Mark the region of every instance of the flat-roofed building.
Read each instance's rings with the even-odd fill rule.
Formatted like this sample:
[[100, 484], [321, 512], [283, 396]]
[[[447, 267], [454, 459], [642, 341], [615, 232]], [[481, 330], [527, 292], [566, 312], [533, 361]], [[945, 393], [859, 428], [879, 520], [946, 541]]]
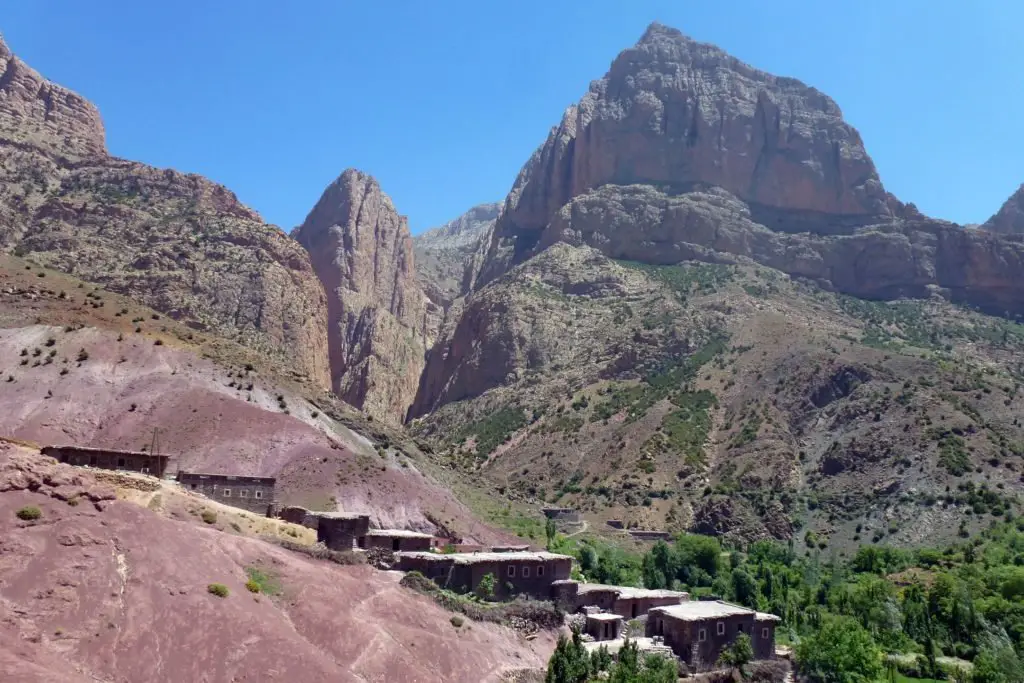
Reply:
[[203, 473], [179, 472], [176, 477], [180, 485], [187, 490], [194, 491], [223, 504], [248, 510], [255, 513], [269, 516], [275, 501], [275, 478]]
[[663, 589], [650, 589], [579, 582], [569, 580], [557, 582], [553, 589], [553, 598], [566, 612], [574, 612], [589, 606], [595, 606], [605, 611], [617, 614], [626, 619], [638, 618], [648, 613], [654, 607], [673, 605], [689, 600], [689, 593]]
[[361, 537], [357, 541], [357, 547], [367, 549], [383, 549], [396, 552], [401, 551], [426, 551], [431, 550], [434, 540], [433, 535], [407, 530], [377, 529], [370, 529]]
[[347, 551], [355, 549], [360, 539], [364, 537], [369, 530], [370, 522], [368, 515], [360, 514], [317, 512], [315, 514], [317, 534], [317, 540], [325, 545], [328, 549], [338, 551]]
[[505, 599], [521, 594], [540, 599], [550, 599], [552, 582], [569, 578], [573, 559], [569, 556], [545, 552], [514, 551], [510, 552], [487, 552], [442, 554], [426, 552], [396, 552], [396, 568], [403, 571], [417, 571], [444, 588], [463, 593], [474, 592], [488, 573], [494, 577], [494, 599]]
[[597, 612], [586, 615], [585, 628], [585, 632], [598, 641], [605, 641], [618, 639], [623, 630], [624, 620], [621, 615], [605, 612]]
[[155, 455], [145, 452], [74, 446], [47, 446], [41, 449], [42, 454], [56, 459], [60, 462], [76, 466], [91, 467], [119, 471], [128, 471], [151, 475], [157, 477], [163, 477], [168, 469], [169, 455]]
[[693, 670], [698, 671], [714, 666], [723, 650], [734, 642], [739, 633], [745, 633], [750, 637], [755, 659], [770, 659], [774, 657], [774, 638], [775, 626], [781, 620], [777, 616], [759, 612], [734, 604], [716, 600], [712, 601], [690, 601], [671, 606], [657, 607], [650, 610], [646, 628], [648, 636], [660, 636], [673, 652]]

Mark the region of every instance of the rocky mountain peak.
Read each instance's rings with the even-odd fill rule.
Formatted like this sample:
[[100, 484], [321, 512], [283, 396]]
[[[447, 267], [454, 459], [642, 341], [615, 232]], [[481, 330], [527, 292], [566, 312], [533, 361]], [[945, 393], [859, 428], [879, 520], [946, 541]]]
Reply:
[[414, 241], [418, 250], [422, 249], [462, 247], [478, 241], [482, 232], [493, 225], [502, 207], [502, 202], [480, 204], [473, 207], [457, 218], [435, 228], [430, 229], [415, 236]]
[[350, 168], [329, 185], [302, 225], [292, 233], [307, 251], [328, 297], [328, 346], [333, 387], [344, 400], [378, 418], [401, 422], [414, 397], [426, 350], [426, 298], [416, 281], [413, 245], [406, 218], [398, 214], [392, 202], [372, 176]]
[[992, 232], [1004, 234], [1024, 234], [1024, 183], [1017, 190], [1003, 205], [1000, 210], [981, 226], [982, 229]]
[[637, 44], [617, 56], [606, 75], [592, 84], [588, 93], [565, 113], [563, 119], [521, 171], [494, 232], [482, 280], [487, 281], [535, 251], [546, 226], [558, 210], [576, 196], [607, 184], [661, 186], [677, 192], [697, 186], [718, 186], [748, 203], [753, 211], [775, 224], [778, 212], [787, 212], [786, 228], [791, 231], [827, 232], [831, 223], [868, 223], [890, 215], [889, 199], [857, 131], [843, 120], [839, 107], [829, 97], [795, 79], [778, 77], [755, 69], [714, 46], [696, 42], [676, 30], [654, 23]]
[[100, 114], [94, 105], [76, 93], [47, 80], [15, 55], [0, 35], [0, 142], [24, 144], [61, 157], [76, 158], [106, 154], [105, 134]]

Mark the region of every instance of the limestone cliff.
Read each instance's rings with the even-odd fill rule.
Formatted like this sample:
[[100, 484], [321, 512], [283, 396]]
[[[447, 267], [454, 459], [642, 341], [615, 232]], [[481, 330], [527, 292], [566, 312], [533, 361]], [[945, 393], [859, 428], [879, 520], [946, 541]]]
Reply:
[[48, 81], [20, 61], [0, 41], [0, 247], [128, 295], [194, 327], [211, 330], [269, 354], [319, 386], [328, 386], [325, 296], [305, 252], [276, 227], [267, 224], [225, 188], [199, 176], [110, 157], [105, 151], [104, 132], [97, 109], [82, 97]]
[[301, 226], [292, 234], [307, 251], [327, 294], [328, 342], [332, 382], [338, 396], [377, 418], [400, 423], [414, 398], [427, 347], [427, 300], [416, 281], [412, 240], [405, 217], [399, 215], [374, 178], [350, 168], [329, 186]]
[[1018, 189], [1004, 204], [999, 211], [981, 226], [982, 229], [992, 232], [1004, 234], [1024, 234], [1024, 183]]

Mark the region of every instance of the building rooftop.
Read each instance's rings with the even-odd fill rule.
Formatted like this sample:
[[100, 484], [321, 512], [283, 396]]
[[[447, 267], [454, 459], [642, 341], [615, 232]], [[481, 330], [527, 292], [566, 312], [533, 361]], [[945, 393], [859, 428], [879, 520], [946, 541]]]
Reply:
[[189, 478], [214, 478], [251, 483], [261, 483], [270, 485], [274, 485], [277, 480], [273, 477], [264, 477], [244, 475], [204, 473], [183, 471], [179, 471], [177, 475], [178, 479]]
[[352, 520], [364, 518], [368, 518], [369, 514], [361, 514], [337, 512], [328, 512], [310, 511], [312, 515], [320, 518], [331, 519], [347, 519]]
[[684, 621], [699, 621], [709, 619], [714, 619], [740, 615], [755, 615], [754, 610], [722, 601], [692, 601], [669, 606], [653, 608], [650, 611]]
[[49, 445], [40, 450], [44, 452], [49, 449], [95, 453], [99, 454], [108, 453], [113, 453], [125, 455], [168, 459], [170, 455], [151, 454], [144, 451], [135, 451], [109, 448], [63, 445]]
[[616, 591], [620, 599], [632, 599], [677, 598], [683, 600], [689, 597], [689, 593], [664, 589], [650, 589], [610, 585], [591, 583], [580, 583], [577, 595], [583, 595], [596, 592]]
[[366, 532], [366, 536], [387, 537], [410, 538], [432, 538], [434, 537], [430, 534], [406, 530], [384, 529], [371, 529]]
[[596, 613], [587, 615], [587, 620], [591, 619], [599, 621], [612, 621], [623, 620], [623, 617], [617, 614], [611, 613]]
[[778, 616], [773, 614], [760, 612], [755, 612], [755, 621], [770, 621], [781, 622], [781, 618]]
[[398, 552], [395, 556], [443, 562], [452, 560], [455, 564], [466, 565], [481, 562], [526, 561], [573, 560], [570, 556], [541, 551], [535, 552], [524, 551], [520, 552], [491, 552], [457, 553], [444, 554], [421, 551], [422, 552]]

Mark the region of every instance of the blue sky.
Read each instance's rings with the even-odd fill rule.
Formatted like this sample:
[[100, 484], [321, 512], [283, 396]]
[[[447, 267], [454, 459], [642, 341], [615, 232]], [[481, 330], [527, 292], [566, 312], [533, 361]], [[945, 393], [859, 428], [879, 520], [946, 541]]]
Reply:
[[1024, 179], [1024, 89], [1023, 2], [1007, 1], [902, 0], [832, 1], [548, 0], [313, 2], [179, 0], [175, 2], [37, 0], [4, 3], [0, 27], [13, 51], [50, 78], [82, 93], [101, 108], [112, 154], [205, 175], [230, 187], [268, 220], [289, 229], [301, 222], [327, 183], [351, 165], [374, 174], [416, 232], [454, 217], [476, 203], [503, 199], [520, 168], [569, 104], [577, 100], [620, 50], [634, 43], [653, 19], [669, 24], [700, 40], [714, 43], [761, 69], [802, 79], [833, 97], [861, 133], [888, 190], [932, 215], [964, 223], [985, 221]]

